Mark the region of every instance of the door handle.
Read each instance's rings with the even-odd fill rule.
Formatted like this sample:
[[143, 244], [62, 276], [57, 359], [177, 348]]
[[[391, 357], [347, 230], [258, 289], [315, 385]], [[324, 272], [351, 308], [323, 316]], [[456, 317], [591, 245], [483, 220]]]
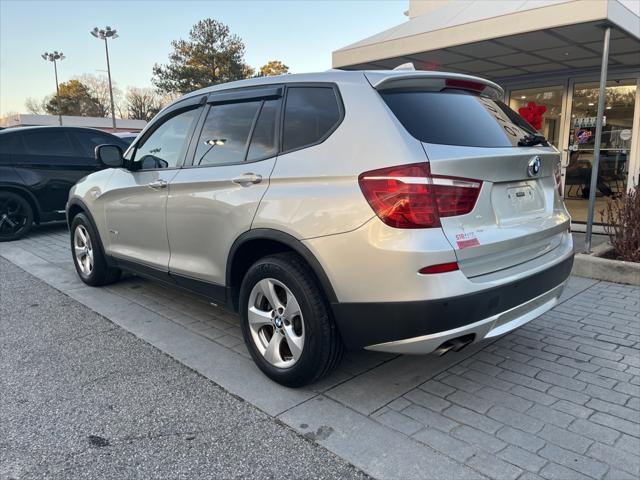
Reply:
[[167, 182], [164, 180], [161, 180], [161, 179], [147, 184], [148, 187], [155, 190], [163, 189], [167, 187]]
[[262, 176], [258, 174], [250, 173], [246, 173], [242, 175], [234, 178], [233, 177], [232, 182], [240, 185], [246, 187], [251, 185], [260, 183], [262, 180]]

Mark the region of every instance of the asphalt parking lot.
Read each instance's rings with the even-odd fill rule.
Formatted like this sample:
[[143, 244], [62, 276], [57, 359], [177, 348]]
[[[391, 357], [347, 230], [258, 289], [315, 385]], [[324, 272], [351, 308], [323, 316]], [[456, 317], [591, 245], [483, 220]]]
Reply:
[[0, 257], [0, 325], [1, 393], [0, 478], [234, 478], [367, 478], [364, 474], [324, 448], [303, 437], [247, 403], [229, 394], [207, 379]]
[[[128, 338], [123, 329], [140, 338], [130, 349], [147, 351], [149, 343], [175, 360], [163, 356], [172, 367], [186, 366], [262, 411], [258, 414], [284, 424], [348, 462], [343, 464], [334, 459], [331, 468], [350, 468], [349, 463], [376, 478], [502, 478], [511, 479], [636, 478], [640, 472], [640, 288], [572, 277], [559, 306], [526, 326], [495, 341], [441, 357], [407, 357], [361, 352], [350, 354], [336, 373], [308, 389], [290, 390], [271, 383], [253, 366], [242, 343], [237, 318], [192, 296], [132, 276], [104, 289], [85, 287], [76, 276], [69, 253], [65, 226], [49, 226], [18, 242], [0, 244], [0, 256], [75, 300], [114, 323], [112, 334]], [[188, 414], [177, 409], [166, 413], [169, 422]], [[185, 410], [194, 409], [194, 402], [182, 391]], [[123, 428], [138, 419], [135, 414], [122, 421]], [[242, 425], [242, 416], [232, 414], [228, 420]], [[72, 394], [66, 402], [81, 405], [81, 399]], [[169, 384], [164, 392], [180, 390]], [[35, 428], [26, 418], [24, 428]], [[105, 346], [96, 344], [96, 356]], [[121, 340], [117, 337], [111, 348], [116, 348]], [[44, 322], [39, 327], [56, 329]], [[212, 462], [213, 454], [202, 461]], [[70, 424], [81, 419], [70, 417]], [[208, 430], [213, 440], [216, 431]], [[28, 348], [24, 342], [17, 349]]]

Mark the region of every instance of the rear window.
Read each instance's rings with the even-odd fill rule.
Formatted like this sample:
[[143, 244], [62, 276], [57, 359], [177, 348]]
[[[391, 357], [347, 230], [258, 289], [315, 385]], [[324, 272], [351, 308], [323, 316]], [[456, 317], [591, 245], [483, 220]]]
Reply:
[[124, 147], [123, 142], [118, 137], [103, 134], [99, 132], [77, 131], [73, 133], [75, 134], [81, 145], [86, 156], [93, 158], [96, 146], [104, 144], [119, 145], [117, 146]]
[[467, 93], [449, 92], [414, 92], [380, 93], [384, 100], [398, 119], [410, 134], [421, 141], [427, 143], [479, 147], [513, 147], [527, 135], [536, 134], [536, 130], [503, 102]]

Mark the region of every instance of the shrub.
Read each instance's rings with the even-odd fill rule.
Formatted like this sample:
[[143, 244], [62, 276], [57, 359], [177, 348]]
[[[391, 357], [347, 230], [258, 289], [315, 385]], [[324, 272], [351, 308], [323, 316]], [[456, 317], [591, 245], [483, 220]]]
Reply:
[[611, 199], [607, 202], [605, 209], [600, 212], [605, 226], [605, 231], [609, 235], [610, 241], [614, 249], [615, 257], [621, 260], [633, 262], [640, 262], [640, 189], [637, 184], [633, 188], [622, 194], [619, 198]]

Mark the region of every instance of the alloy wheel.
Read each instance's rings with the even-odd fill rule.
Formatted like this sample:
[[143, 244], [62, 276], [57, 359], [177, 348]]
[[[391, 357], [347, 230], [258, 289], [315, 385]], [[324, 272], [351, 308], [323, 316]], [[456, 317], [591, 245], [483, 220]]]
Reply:
[[269, 364], [279, 368], [287, 368], [293, 366], [299, 359], [304, 349], [305, 332], [303, 316], [298, 302], [288, 287], [278, 280], [271, 278], [265, 278], [255, 284], [249, 296], [248, 313], [248, 322], [252, 340], [257, 349]]
[[29, 219], [29, 213], [27, 212], [25, 204], [16, 198], [0, 196], [0, 237], [5, 237], [9, 238], [17, 236], [21, 230], [28, 227], [27, 223]]
[[84, 275], [88, 276], [92, 273], [94, 264], [94, 254], [90, 236], [86, 228], [82, 225], [78, 225], [74, 233], [74, 253], [77, 264], [80, 270]]

